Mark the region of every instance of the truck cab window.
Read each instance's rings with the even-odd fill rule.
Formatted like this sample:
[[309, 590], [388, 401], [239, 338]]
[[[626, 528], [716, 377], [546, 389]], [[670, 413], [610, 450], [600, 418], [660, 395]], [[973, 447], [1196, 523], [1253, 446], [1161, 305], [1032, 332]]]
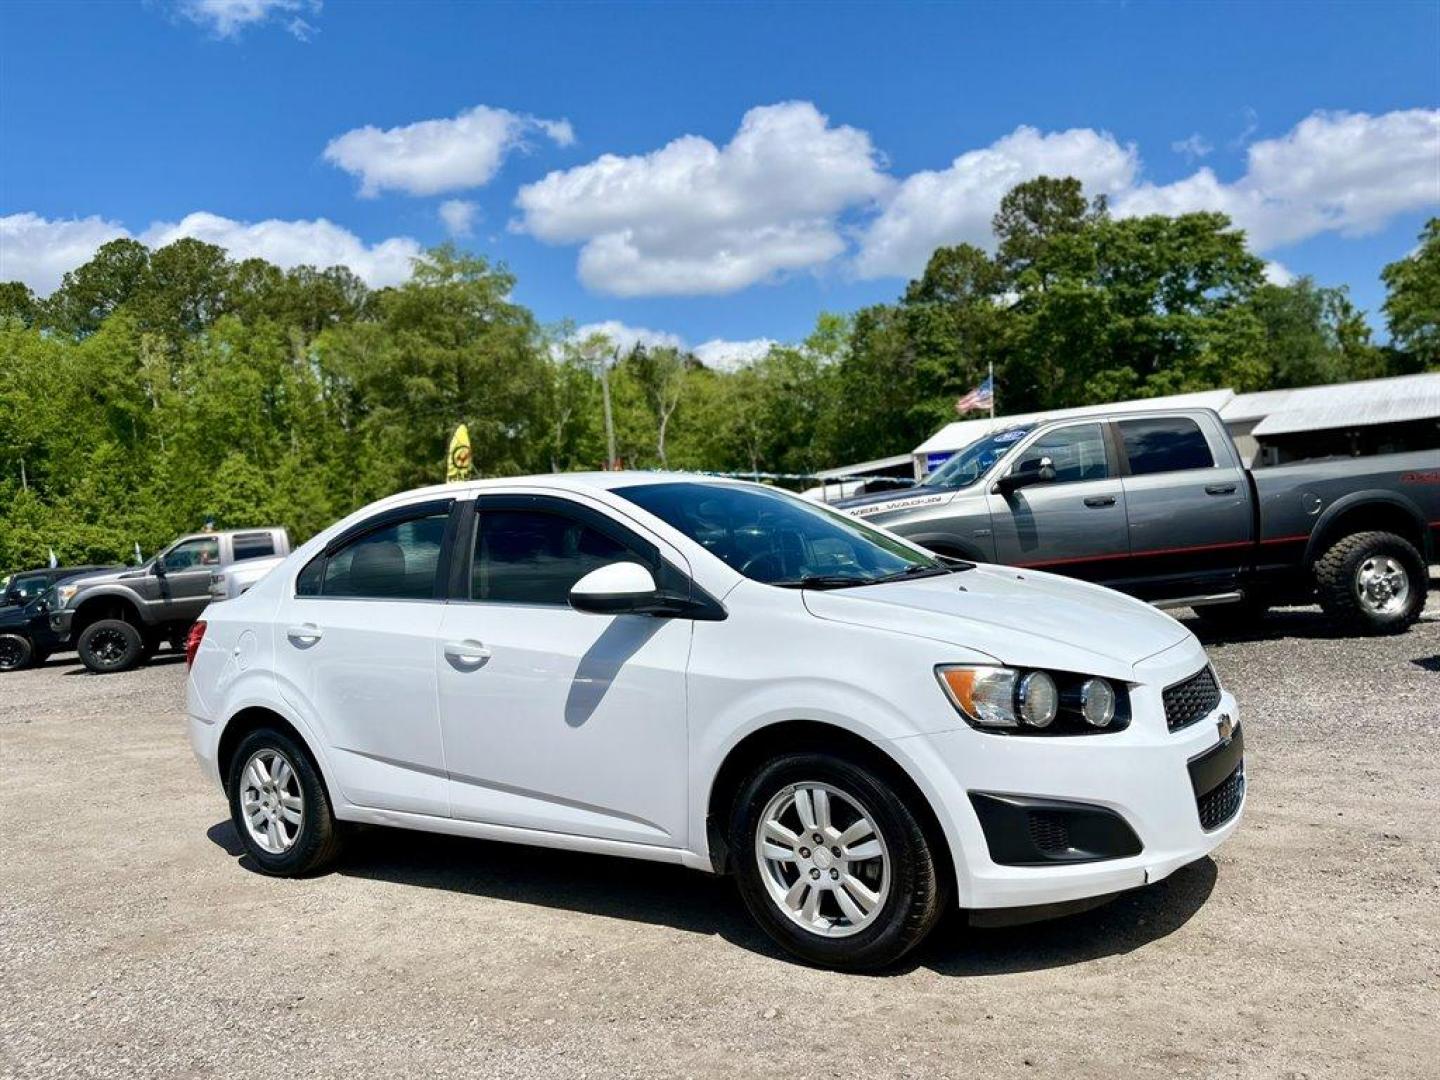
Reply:
[[1205, 436], [1195, 421], [1183, 416], [1146, 419], [1120, 420], [1118, 424], [1132, 475], [1139, 475], [1212, 468], [1215, 462]]
[[1055, 470], [1055, 483], [1063, 483], [1106, 479], [1109, 475], [1104, 436], [1100, 424], [1082, 424], [1060, 428], [1043, 434], [1030, 446], [1021, 453], [1011, 471], [1016, 473], [1037, 469], [1042, 459], [1049, 458]]

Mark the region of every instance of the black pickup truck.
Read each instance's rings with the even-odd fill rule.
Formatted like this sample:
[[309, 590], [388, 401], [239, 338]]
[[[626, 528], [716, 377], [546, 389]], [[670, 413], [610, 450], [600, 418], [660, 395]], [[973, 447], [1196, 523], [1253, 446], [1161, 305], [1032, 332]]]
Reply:
[[1339, 457], [1253, 470], [1245, 468], [1219, 416], [1211, 410], [1182, 409], [1086, 415], [1003, 428], [964, 448], [919, 485], [902, 492], [849, 500], [836, 505], [946, 556], [1048, 570], [1094, 581], [1167, 607], [1190, 607], [1210, 621], [1243, 625], [1277, 604], [1319, 602], [1336, 622], [1357, 633], [1398, 632], [1415, 622], [1426, 602], [1428, 567], [1440, 543], [1440, 423], [1434, 449], [1363, 457]]
[[52, 605], [51, 592], [55, 585], [86, 574], [106, 572], [119, 568], [100, 565], [90, 565], [22, 571], [9, 577], [0, 593], [0, 672], [14, 671], [42, 663], [51, 653], [65, 649], [69, 645], [49, 626], [49, 614]]

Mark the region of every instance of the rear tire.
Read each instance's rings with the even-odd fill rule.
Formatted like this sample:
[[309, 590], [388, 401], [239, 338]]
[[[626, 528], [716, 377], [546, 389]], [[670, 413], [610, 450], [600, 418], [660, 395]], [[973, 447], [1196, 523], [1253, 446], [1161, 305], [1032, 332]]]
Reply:
[[1339, 625], [1354, 634], [1375, 635], [1401, 633], [1418, 620], [1426, 602], [1428, 571], [1420, 552], [1404, 538], [1388, 532], [1370, 531], [1345, 536], [1331, 545], [1313, 566], [1321, 608]]
[[77, 650], [82, 661], [89, 670], [98, 674], [121, 672], [135, 667], [145, 656], [144, 639], [138, 627], [119, 619], [104, 619], [92, 623], [83, 630], [77, 641]]
[[24, 635], [8, 633], [0, 635], [0, 672], [11, 672], [25, 669], [35, 663], [35, 655], [31, 642]]
[[881, 775], [867, 764], [824, 751], [789, 752], [759, 765], [742, 784], [732, 806], [729, 838], [740, 894], [756, 922], [783, 948], [810, 963], [849, 972], [888, 968], [917, 946], [933, 929], [946, 908], [949, 890], [922, 824]]
[[233, 754], [226, 786], [234, 827], [248, 855], [262, 872], [275, 876], [296, 877], [321, 871], [339, 855], [342, 838], [324, 784], [308, 752], [282, 731], [263, 727], [247, 735]]

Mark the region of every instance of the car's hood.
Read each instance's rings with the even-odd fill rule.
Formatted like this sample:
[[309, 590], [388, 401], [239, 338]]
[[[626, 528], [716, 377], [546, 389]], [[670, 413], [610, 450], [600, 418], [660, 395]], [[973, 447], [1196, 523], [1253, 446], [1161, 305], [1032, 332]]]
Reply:
[[1002, 663], [1096, 674], [1123, 680], [1133, 678], [1133, 665], [1192, 636], [1178, 621], [1146, 604], [1105, 588], [1037, 571], [983, 565], [948, 575], [846, 589], [804, 592], [806, 607], [817, 617], [939, 640], [989, 655]]
[[63, 586], [80, 586], [83, 590], [98, 585], [145, 576], [146, 570], [141, 567], [132, 567], [111, 571], [101, 571], [79, 575], [65, 580], [59, 584]]

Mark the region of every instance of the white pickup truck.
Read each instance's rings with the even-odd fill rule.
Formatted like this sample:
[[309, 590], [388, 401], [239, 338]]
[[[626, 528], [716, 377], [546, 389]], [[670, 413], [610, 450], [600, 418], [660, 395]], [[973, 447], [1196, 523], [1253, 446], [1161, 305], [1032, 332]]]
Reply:
[[273, 569], [284, 561], [285, 555], [255, 559], [234, 564], [212, 572], [210, 579], [209, 592], [212, 603], [221, 602], [241, 595]]

